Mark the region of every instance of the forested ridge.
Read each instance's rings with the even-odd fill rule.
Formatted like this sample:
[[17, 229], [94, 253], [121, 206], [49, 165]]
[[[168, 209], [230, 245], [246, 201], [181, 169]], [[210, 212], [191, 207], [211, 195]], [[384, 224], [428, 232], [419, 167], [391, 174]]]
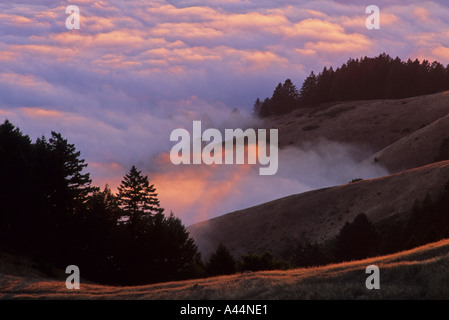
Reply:
[[257, 98], [254, 104], [254, 113], [263, 118], [272, 115], [284, 114], [301, 107], [314, 107], [321, 104], [346, 101], [382, 99], [397, 99], [436, 93], [449, 89], [449, 65], [445, 67], [438, 61], [430, 62], [424, 59], [421, 63], [418, 59], [403, 61], [398, 57], [394, 58], [384, 53], [376, 57], [365, 57], [358, 59], [351, 58], [341, 66], [335, 69], [331, 67], [325, 67], [317, 75], [313, 70], [304, 81], [299, 90], [289, 78], [283, 84], [279, 83], [274, 90], [272, 96], [264, 99]]

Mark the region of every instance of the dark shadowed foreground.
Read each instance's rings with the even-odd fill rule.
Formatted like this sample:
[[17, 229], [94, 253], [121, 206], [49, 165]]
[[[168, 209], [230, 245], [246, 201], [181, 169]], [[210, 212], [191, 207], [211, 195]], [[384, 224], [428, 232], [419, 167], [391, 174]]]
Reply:
[[[238, 274], [234, 275], [142, 286], [119, 287], [82, 283], [79, 291], [71, 291], [66, 289], [64, 281], [49, 280], [36, 273], [26, 276], [18, 274], [16, 269], [13, 273], [2, 263], [0, 278], [0, 298], [5, 299], [449, 299], [449, 240], [444, 240], [414, 249], [396, 254], [358, 261], [335, 264], [317, 268], [299, 269], [284, 271], [270, 271]], [[380, 268], [380, 290], [368, 290], [365, 286], [366, 277], [365, 268], [373, 263]]]

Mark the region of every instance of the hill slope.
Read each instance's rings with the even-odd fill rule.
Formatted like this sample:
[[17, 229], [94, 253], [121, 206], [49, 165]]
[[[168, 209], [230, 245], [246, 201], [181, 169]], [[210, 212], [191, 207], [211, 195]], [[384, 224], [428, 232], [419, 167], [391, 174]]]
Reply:
[[422, 166], [443, 158], [447, 159], [449, 155], [449, 114], [420, 129], [400, 139], [394, 143], [367, 158], [361, 163], [376, 162], [385, 167], [391, 172], [397, 172], [411, 168]]
[[[447, 285], [449, 279], [449, 239], [395, 254], [358, 261], [329, 265], [323, 267], [282, 271], [269, 271], [238, 274], [234, 275], [134, 287], [115, 287], [81, 283], [81, 290], [67, 290], [63, 281], [21, 277], [0, 273], [0, 299], [449, 299], [449, 293]], [[374, 264], [380, 268], [380, 290], [367, 290], [365, 286], [366, 275], [365, 270], [367, 266]]]
[[333, 238], [347, 221], [352, 221], [359, 213], [365, 213], [373, 223], [395, 215], [402, 219], [409, 213], [416, 198], [422, 200], [428, 191], [433, 197], [437, 195], [448, 180], [449, 174], [449, 161], [443, 161], [419, 168], [380, 178], [297, 194], [231, 213], [189, 226], [188, 229], [206, 258], [221, 243], [225, 244], [235, 257], [248, 253], [270, 251], [278, 257], [288, 257], [299, 239], [303, 236], [312, 241], [320, 242]]
[[[444, 92], [431, 95], [394, 100], [355, 101], [324, 105], [314, 108], [302, 108], [281, 116], [271, 117], [266, 120], [268, 126], [279, 129], [279, 143], [281, 147], [291, 145], [300, 146], [306, 142], [313, 141], [320, 138], [353, 144], [365, 149], [365, 153], [360, 156], [367, 157], [389, 146], [399, 140], [410, 135], [444, 117], [449, 114], [449, 92]], [[428, 141], [432, 145], [427, 147], [437, 150], [440, 146], [440, 141]], [[408, 169], [415, 167], [415, 163], [404, 161], [402, 167]], [[414, 148], [411, 153], [407, 153], [412, 157], [421, 153], [418, 148]], [[447, 131], [442, 127], [437, 128], [441, 129]]]

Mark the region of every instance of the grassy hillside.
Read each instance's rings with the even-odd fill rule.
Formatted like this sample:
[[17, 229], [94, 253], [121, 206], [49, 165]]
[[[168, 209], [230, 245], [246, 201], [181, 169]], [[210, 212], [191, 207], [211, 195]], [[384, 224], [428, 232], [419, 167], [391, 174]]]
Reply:
[[373, 223], [394, 216], [404, 218], [409, 214], [416, 199], [423, 200], [427, 192], [435, 198], [447, 181], [449, 174], [449, 161], [445, 161], [388, 176], [370, 180], [364, 180], [359, 182], [297, 194], [249, 208], [230, 213], [204, 222], [192, 225], [188, 229], [196, 241], [205, 258], [221, 243], [225, 244], [235, 257], [248, 253], [270, 251], [278, 257], [287, 257], [291, 254], [295, 244], [304, 236], [312, 241], [322, 242], [337, 235], [340, 229], [346, 222], [351, 221], [360, 213], [365, 213]]
[[391, 172], [396, 172], [425, 165], [441, 159], [448, 159], [449, 155], [449, 114], [433, 122], [432, 123], [405, 136], [394, 143], [367, 158], [364, 162], [376, 162], [387, 168]]
[[[312, 141], [319, 138], [325, 138], [329, 140], [350, 143], [364, 148], [365, 152], [360, 157], [367, 157], [416, 132], [430, 125], [449, 114], [449, 92], [444, 92], [431, 95], [393, 100], [358, 101], [327, 104], [312, 108], [302, 108], [281, 116], [272, 116], [266, 120], [268, 126], [279, 129], [279, 143], [281, 147], [290, 145], [299, 146], [306, 142]], [[409, 169], [415, 167], [415, 163], [407, 161], [423, 152], [418, 148], [413, 148], [408, 153], [409, 159], [401, 159], [403, 169]], [[430, 149], [439, 150], [441, 140], [430, 140], [426, 150]], [[447, 128], [441, 127], [440, 129], [447, 133]], [[429, 164], [427, 163], [419, 163], [419, 165]]]
[[[449, 299], [449, 289], [447, 285], [449, 279], [449, 240], [444, 240], [411, 250], [390, 255], [357, 261], [335, 264], [317, 268], [297, 269], [286, 271], [270, 271], [238, 274], [234, 275], [134, 287], [116, 287], [82, 283], [80, 290], [74, 291], [66, 290], [64, 281], [50, 280], [40, 278], [12, 275], [0, 273], [0, 299], [168, 299]], [[380, 268], [380, 290], [367, 290], [365, 286], [366, 275], [365, 268], [373, 263]]]

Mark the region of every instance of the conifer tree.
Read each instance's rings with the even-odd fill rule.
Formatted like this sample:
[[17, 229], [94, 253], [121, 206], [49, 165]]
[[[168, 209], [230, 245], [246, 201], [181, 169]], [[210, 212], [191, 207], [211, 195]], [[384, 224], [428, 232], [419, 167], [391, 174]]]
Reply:
[[301, 89], [300, 92], [300, 100], [302, 105], [305, 106], [312, 106], [316, 104], [317, 100], [316, 90], [317, 86], [317, 78], [313, 71], [312, 71], [309, 76], [305, 79]]
[[253, 110], [254, 114], [259, 115], [261, 111], [262, 105], [263, 105], [259, 98], [257, 98], [253, 106]]
[[162, 213], [164, 210], [160, 205], [154, 185], [150, 185], [148, 176], [143, 176], [139, 170], [133, 165], [128, 173], [121, 182], [121, 184], [118, 188], [118, 197], [119, 203], [128, 218], [129, 223], [134, 224], [143, 219], [149, 218], [158, 213]]
[[[59, 177], [60, 180], [55, 182], [61, 189], [58, 196], [64, 196], [68, 198], [59, 200], [63, 201], [67, 201], [67, 203], [72, 203], [74, 208], [87, 201], [89, 194], [98, 189], [91, 186], [92, 181], [89, 173], [83, 173], [83, 171], [87, 166], [84, 159], [80, 159], [80, 152], [76, 150], [74, 144], [68, 143], [67, 139], [64, 139], [61, 134], [52, 131], [52, 136], [46, 144], [53, 156], [51, 164], [53, 166], [51, 169], [55, 177]], [[74, 209], [70, 208], [70, 212]]]

